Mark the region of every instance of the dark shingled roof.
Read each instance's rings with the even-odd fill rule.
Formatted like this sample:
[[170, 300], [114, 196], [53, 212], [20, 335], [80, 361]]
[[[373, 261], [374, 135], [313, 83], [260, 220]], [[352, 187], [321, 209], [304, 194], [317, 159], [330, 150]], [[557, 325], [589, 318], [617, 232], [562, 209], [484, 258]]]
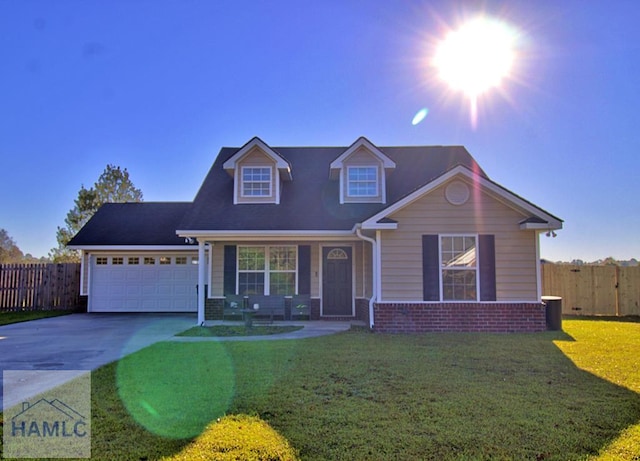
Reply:
[[191, 205], [191, 202], [142, 202], [138, 203], [105, 203], [67, 245], [72, 246], [109, 245], [186, 245], [184, 238], [179, 238], [175, 232], [182, 218]]
[[348, 147], [272, 147], [275, 151], [290, 163], [293, 181], [283, 182], [280, 204], [233, 204], [233, 179], [222, 167], [223, 163], [237, 152], [239, 148], [223, 148], [209, 172], [194, 200], [193, 205], [180, 224], [179, 230], [351, 230], [353, 226], [426, 184], [457, 165], [463, 165], [482, 176], [486, 175], [463, 146], [412, 146], [408, 147], [378, 147], [381, 151], [396, 163], [396, 168], [387, 174], [387, 204], [339, 204], [339, 180], [330, 180], [330, 164], [345, 151]]
[[193, 202], [169, 202], [111, 203], [103, 205], [70, 242], [68, 246], [116, 245], [186, 245], [184, 239], [176, 236], [176, 230], [190, 231], [207, 230], [316, 230], [320, 231], [339, 230], [351, 230], [353, 226], [380, 211], [458, 165], [462, 165], [481, 175], [487, 177], [463, 146], [413, 146], [409, 147], [378, 147], [381, 151], [396, 163], [396, 168], [387, 173], [387, 204], [339, 204], [339, 180], [330, 180], [330, 164], [349, 147], [286, 147], [272, 148], [290, 164], [293, 181], [283, 181], [280, 204], [233, 204], [233, 179], [223, 168], [223, 164], [241, 148], [222, 148]]

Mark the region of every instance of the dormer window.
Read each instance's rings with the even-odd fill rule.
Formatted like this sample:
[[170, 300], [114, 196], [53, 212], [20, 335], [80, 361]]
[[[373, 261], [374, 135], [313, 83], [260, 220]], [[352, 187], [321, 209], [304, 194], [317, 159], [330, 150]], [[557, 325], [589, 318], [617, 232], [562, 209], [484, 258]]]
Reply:
[[347, 195], [350, 197], [376, 197], [379, 195], [378, 188], [379, 183], [378, 178], [378, 168], [375, 166], [348, 166], [348, 178]]
[[386, 178], [396, 167], [395, 163], [378, 148], [365, 138], [361, 137], [330, 164], [330, 178], [339, 181], [339, 204], [354, 203], [386, 203]]
[[268, 167], [242, 167], [242, 197], [271, 197], [272, 193], [272, 180], [271, 176], [272, 168]]
[[279, 204], [282, 183], [293, 180], [290, 163], [278, 153], [256, 137], [243, 146], [223, 163], [223, 167], [234, 180], [233, 192], [233, 204]]

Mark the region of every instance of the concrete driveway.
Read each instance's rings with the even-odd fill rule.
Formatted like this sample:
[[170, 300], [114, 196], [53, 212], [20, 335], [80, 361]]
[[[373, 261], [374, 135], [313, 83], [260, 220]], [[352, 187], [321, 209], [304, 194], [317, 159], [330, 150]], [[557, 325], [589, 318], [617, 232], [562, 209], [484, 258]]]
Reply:
[[[159, 341], [169, 339], [177, 333], [196, 325], [196, 314], [73, 314], [64, 316], [0, 326], [0, 371], [11, 370], [92, 370]], [[7, 408], [62, 383], [54, 379], [41, 377], [37, 379], [22, 379], [18, 382], [2, 380], [3, 389], [0, 393], [0, 408]]]

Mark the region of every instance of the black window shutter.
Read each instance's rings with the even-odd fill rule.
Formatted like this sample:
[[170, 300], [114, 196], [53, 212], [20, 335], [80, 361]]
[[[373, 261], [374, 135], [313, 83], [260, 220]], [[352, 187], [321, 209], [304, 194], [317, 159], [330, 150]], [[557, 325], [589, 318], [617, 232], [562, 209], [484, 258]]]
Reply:
[[495, 255], [495, 235], [479, 235], [479, 255], [480, 301], [497, 301]]
[[232, 294], [236, 294], [236, 261], [237, 247], [232, 245], [224, 245], [224, 252], [223, 275], [224, 295]]
[[310, 294], [311, 276], [311, 247], [308, 245], [300, 245], [298, 248], [298, 294], [306, 295]]
[[439, 282], [439, 235], [422, 235], [422, 242], [423, 276], [423, 295], [424, 301], [439, 301], [440, 297]]

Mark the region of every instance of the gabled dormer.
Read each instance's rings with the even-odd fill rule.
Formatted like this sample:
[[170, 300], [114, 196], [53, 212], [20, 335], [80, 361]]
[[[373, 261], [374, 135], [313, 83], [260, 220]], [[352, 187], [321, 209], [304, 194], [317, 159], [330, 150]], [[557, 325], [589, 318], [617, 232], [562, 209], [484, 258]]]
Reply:
[[340, 203], [386, 203], [386, 177], [397, 165], [379, 149], [364, 137], [360, 138], [330, 164], [330, 178], [340, 182]]
[[257, 137], [254, 137], [223, 164], [224, 170], [234, 178], [234, 204], [254, 204], [258, 203], [273, 204], [280, 204], [281, 182], [292, 180], [291, 166], [284, 158]]

